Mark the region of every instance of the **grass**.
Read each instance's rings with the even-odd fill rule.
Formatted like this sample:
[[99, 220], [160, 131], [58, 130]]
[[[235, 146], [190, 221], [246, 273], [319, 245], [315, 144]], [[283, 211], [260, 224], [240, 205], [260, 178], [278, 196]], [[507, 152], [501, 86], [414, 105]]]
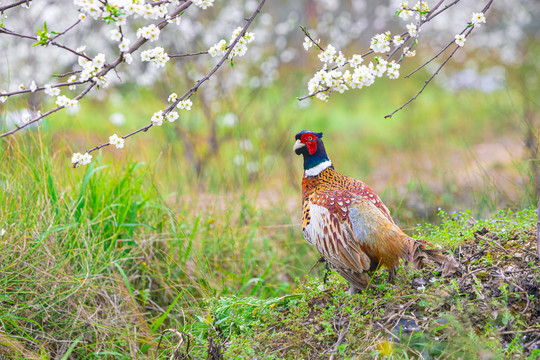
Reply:
[[[457, 213], [452, 218], [441, 212], [442, 223], [437, 226], [427, 225], [420, 230], [429, 241], [448, 243], [441, 235], [450, 235], [455, 255], [463, 267], [458, 273], [448, 278], [442, 277], [438, 269], [415, 270], [400, 268], [396, 284], [387, 284], [384, 273], [375, 274], [373, 281], [374, 287], [352, 297], [347, 293], [348, 286], [342, 278], [332, 273], [327, 283], [307, 276], [301, 280], [293, 293], [284, 297], [265, 300], [246, 297], [227, 297], [213, 300], [208, 306], [208, 315], [186, 331], [193, 337], [195, 345], [182, 350], [195, 358], [202, 358], [216, 348], [220, 348], [225, 359], [292, 359], [305, 358], [322, 359], [393, 358], [398, 359], [423, 358], [455, 359], [488, 357], [492, 359], [515, 358], [540, 359], [540, 330], [537, 319], [540, 290], [538, 286], [540, 274], [534, 249], [534, 231], [537, 214], [531, 209], [517, 212], [504, 211], [472, 225], [470, 213]], [[522, 286], [530, 286], [525, 294]]]
[[[295, 283], [295, 278], [304, 277], [319, 256], [302, 238], [299, 221], [301, 163], [290, 151], [293, 134], [304, 128], [325, 131], [325, 144], [338, 170], [372, 184], [392, 210], [393, 215], [409, 232], [418, 222], [417, 235], [440, 245], [455, 247], [474, 237], [474, 232], [488, 226], [506, 241], [505, 234], [521, 233], [533, 226], [531, 210], [515, 213], [505, 209], [501, 216], [469, 223], [473, 217], [480, 219], [497, 207], [526, 208], [534, 202], [532, 190], [527, 197], [514, 197], [493, 180], [501, 171], [519, 185], [524, 176], [523, 162], [482, 165], [486, 181], [458, 183], [476, 163], [467, 157], [477, 144], [506, 136], [516, 142], [521, 133], [502, 115], [512, 106], [504, 93], [484, 94], [469, 92], [450, 95], [433, 86], [422, 99], [391, 120], [381, 118], [418, 88], [414, 82], [396, 90], [383, 83], [368, 93], [335, 97], [330, 104], [315, 102], [303, 109], [292, 99], [302, 91], [276, 86], [253, 92], [224, 93], [221, 101], [196, 101], [192, 112], [173, 126], [158, 128], [127, 141], [127, 151], [103, 150], [89, 167], [70, 169], [70, 154], [102, 142], [113, 133], [123, 134], [146, 122], [163, 101], [148, 90], [125, 87], [120, 97], [86, 102], [76, 117], [60, 113], [50, 117], [39, 127], [0, 142], [0, 227], [7, 231], [0, 241], [0, 355], [13, 358], [164, 358], [185, 351], [189, 337], [192, 358], [205, 357], [211, 342], [226, 346], [220, 349], [229, 358], [250, 358], [262, 352], [252, 340], [283, 341], [261, 331], [283, 316], [293, 339], [301, 344], [304, 331], [327, 345], [335, 341], [334, 316], [352, 316], [358, 305], [369, 309], [355, 317], [358, 332], [378, 310], [401, 296], [398, 289], [382, 289], [340, 309], [348, 300], [342, 280], [332, 277], [329, 292], [321, 293], [318, 277]], [[462, 343], [453, 343], [454, 348], [484, 342], [487, 330], [467, 343], [468, 328], [449, 318]], [[319, 326], [302, 330], [301, 319], [308, 317], [313, 298], [320, 307]], [[383, 335], [376, 335], [383, 346], [369, 348], [368, 354], [394, 350], [408, 355], [416, 345], [401, 349], [382, 343]], [[109, 115], [120, 110], [126, 115], [127, 123], [118, 127], [106, 122]], [[235, 113], [238, 124], [230, 128], [222, 123], [225, 113]], [[217, 147], [208, 140], [213, 125], [216, 131]], [[6, 103], [6, 112], [25, 103]], [[473, 209], [470, 213], [452, 214], [451, 210]], [[431, 341], [418, 335], [414, 344]], [[351, 349], [344, 345], [337, 350], [345, 355]], [[161, 338], [160, 356], [155, 350]], [[501, 345], [495, 341], [489, 349]]]

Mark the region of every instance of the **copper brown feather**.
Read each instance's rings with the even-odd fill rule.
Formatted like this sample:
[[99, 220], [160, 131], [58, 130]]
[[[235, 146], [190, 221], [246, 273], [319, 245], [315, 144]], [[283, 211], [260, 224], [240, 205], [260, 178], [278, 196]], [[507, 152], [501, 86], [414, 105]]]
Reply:
[[401, 258], [417, 267], [422, 267], [432, 262], [438, 263], [444, 266], [444, 272], [449, 273], [455, 271], [456, 262], [453, 258], [441, 255], [438, 250], [425, 248], [428, 243], [414, 239], [405, 234], [394, 222], [388, 209], [372, 189], [364, 183], [337, 172], [328, 158], [321, 139], [322, 133], [306, 131], [297, 134], [294, 150], [298, 155], [304, 155], [304, 175], [302, 183], [302, 209], [303, 231], [305, 239], [315, 247], [328, 264], [351, 284], [351, 294], [368, 286], [370, 279], [369, 273], [382, 266], [389, 270], [389, 279], [393, 279]]

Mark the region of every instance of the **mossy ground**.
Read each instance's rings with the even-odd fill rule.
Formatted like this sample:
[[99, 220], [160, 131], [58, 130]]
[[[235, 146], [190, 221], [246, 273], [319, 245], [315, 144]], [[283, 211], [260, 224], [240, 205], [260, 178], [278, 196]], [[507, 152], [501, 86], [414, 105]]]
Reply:
[[[536, 253], [535, 210], [516, 212], [501, 212], [487, 220], [477, 221], [467, 213], [448, 216], [441, 212], [444, 222], [439, 226], [424, 225], [421, 229], [423, 238], [440, 243], [442, 233], [447, 235], [449, 253], [460, 263], [460, 270], [452, 276], [443, 279], [438, 268], [416, 270], [402, 266], [394, 284], [387, 283], [385, 271], [378, 271], [373, 278], [373, 286], [362, 293], [350, 297], [347, 282], [332, 272], [326, 282], [310, 277], [300, 279], [294, 293], [283, 297], [265, 300], [249, 297], [223, 297], [209, 302], [207, 316], [186, 329], [183, 336], [192, 338], [190, 349], [184, 341], [176, 354], [192, 358], [235, 359], [337, 359], [391, 358], [460, 359], [540, 358], [540, 263]], [[162, 354], [177, 343], [177, 336], [165, 336], [167, 340]]]

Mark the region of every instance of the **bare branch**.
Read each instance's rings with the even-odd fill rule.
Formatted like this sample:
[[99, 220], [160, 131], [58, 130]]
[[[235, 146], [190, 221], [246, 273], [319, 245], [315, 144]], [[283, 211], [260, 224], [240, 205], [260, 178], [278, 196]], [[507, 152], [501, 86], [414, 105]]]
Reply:
[[[0, 134], [0, 138], [1, 138], [11, 135], [32, 124], [42, 119], [46, 116], [64, 108], [64, 106], [59, 106], [26, 123], [23, 125], [2, 134]], [[73, 99], [78, 100], [85, 96], [96, 84], [93, 80], [90, 79], [85, 81], [78, 81], [70, 83], [64, 83], [52, 85], [50, 87], [56, 87], [81, 84], [84, 83], [90, 83], [88, 87], [76, 97]], [[96, 76], [97, 78], [104, 76], [110, 71], [116, 68], [123, 60], [123, 56], [122, 52], [117, 59], [110, 64], [104, 67]], [[170, 17], [176, 17], [191, 5], [192, 1], [188, 1], [176, 8]], [[137, 50], [141, 46], [149, 40], [141, 38], [125, 53], [131, 53]], [[35, 40], [36, 39], [22, 34], [16, 33], [10, 30], [4, 28], [0, 28], [0, 32], [8, 33], [8, 34], [25, 38], [31, 38]], [[23, 93], [32, 92], [28, 89], [9, 93], [3, 93], [2, 96], [9, 96]], [[80, 56], [82, 56], [92, 61], [92, 59], [81, 53], [75, 51], [66, 47], [61, 47]], [[168, 20], [162, 20], [157, 26], [161, 29], [168, 25]], [[38, 89], [41, 90], [45, 89], [45, 86]]]
[[[2, 134], [0, 134], [0, 138], [1, 138], [14, 134], [14, 133], [19, 131], [28, 126], [39, 121], [47, 116], [64, 108], [64, 106], [59, 106], [57, 107], [52, 109], [43, 114], [36, 118], [16, 128]], [[81, 93], [74, 98], [75, 100], [79, 100], [87, 94], [96, 84], [95, 82], [91, 82]]]
[[[427, 86], [440, 71], [461, 46], [457, 46], [452, 52], [438, 68], [425, 83], [418, 93], [406, 102], [400, 107], [393, 111], [391, 114], [385, 115], [385, 118], [391, 118], [394, 114], [402, 109], [407, 105], [416, 99], [424, 90]], [[430, 62], [437, 57], [453, 43], [452, 41], [438, 54], [431, 59], [425, 64], [408, 75], [406, 76], [408, 77]], [[465, 39], [471, 33], [474, 27], [470, 22], [465, 29], [459, 34], [465, 33]], [[493, 2], [493, 0], [490, 0], [481, 12], [484, 13], [488, 10]], [[456, 0], [437, 13], [438, 14], [445, 10], [459, 1], [460, 0]], [[427, 22], [436, 15], [426, 20]]]
[[[239, 39], [243, 37], [257, 15], [260, 11], [266, 0], [261, 0], [258, 6], [249, 18], [239, 34], [230, 45], [227, 51], [216, 65], [202, 78], [197, 81], [193, 87], [188, 90], [172, 104], [163, 111], [163, 115], [165, 115], [173, 110], [176, 105], [181, 101], [190, 97], [197, 91], [199, 87], [211, 77], [225, 62], [229, 57], [232, 51], [239, 40]], [[123, 140], [138, 133], [147, 131], [155, 125], [151, 123], [134, 131], [126, 135], [122, 136]], [[90, 153], [97, 150], [111, 145], [109, 141], [108, 143], [104, 143], [87, 150], [86, 153]], [[77, 167], [78, 163], [73, 163], [73, 168]]]
[[316, 45], [317, 49], [318, 47], [320, 51], [325, 51], [319, 44], [319, 42], [316, 42], [311, 36], [308, 32], [305, 26], [300, 26], [300, 29], [304, 32], [305, 36], [309, 38], [312, 43]]
[[6, 10], [20, 5], [24, 3], [29, 4], [30, 0], [20, 0], [14, 3], [3, 6], [0, 6], [0, 13], [2, 13]]
[[196, 56], [210, 53], [207, 51], [200, 51], [202, 52], [190, 53], [179, 54], [167, 55], [171, 58], [181, 58], [185, 57]]

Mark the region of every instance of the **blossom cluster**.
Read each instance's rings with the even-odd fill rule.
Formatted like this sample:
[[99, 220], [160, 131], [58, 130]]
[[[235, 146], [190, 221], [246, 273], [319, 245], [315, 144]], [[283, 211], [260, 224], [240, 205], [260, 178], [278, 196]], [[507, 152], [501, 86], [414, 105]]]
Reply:
[[[395, 50], [384, 59], [379, 55], [375, 55], [374, 60], [365, 65], [361, 65], [364, 59], [361, 55], [355, 54], [348, 58], [340, 51], [338, 52], [334, 46], [330, 44], [323, 50], [319, 45], [319, 40], [315, 41], [321, 52], [317, 55], [323, 65], [308, 82], [309, 97], [314, 96], [323, 101], [328, 101], [329, 94], [334, 91], [341, 93], [349, 89], [360, 88], [372, 85], [377, 77], [382, 77], [385, 73], [390, 80], [399, 78], [400, 63], [404, 58], [415, 56], [416, 51], [411, 48], [416, 45], [421, 26], [430, 10], [429, 6], [423, 1], [418, 1], [413, 7], [409, 6], [408, 1], [404, 1], [400, 5], [396, 15], [405, 20], [417, 13], [417, 23], [406, 24], [407, 33], [392, 36], [390, 30], [376, 35], [371, 39], [370, 48], [372, 53], [379, 54], [384, 54], [391, 51], [391, 44]], [[486, 22], [484, 14], [480, 13], [473, 13], [469, 27], [477, 27]], [[405, 44], [408, 39], [414, 39], [413, 43], [403, 48], [402, 56], [397, 60], [390, 61], [390, 57]], [[463, 32], [456, 35], [453, 41], [459, 46], [463, 46], [466, 40], [466, 36]], [[315, 44], [307, 32], [303, 45], [306, 51]], [[340, 69], [346, 66], [350, 68], [342, 70]]]
[[[222, 39], [216, 44], [209, 48], [208, 53], [213, 57], [219, 56], [223, 56], [234, 41], [240, 34], [243, 28], [239, 27], [233, 31], [230, 39], [228, 47], [226, 44], [226, 40]], [[239, 56], [240, 57], [245, 55], [247, 51], [247, 44], [252, 42], [255, 38], [254, 33], [246, 32], [244, 36], [240, 37], [231, 52], [231, 57]]]
[[[105, 63], [105, 54], [100, 53], [91, 60], [81, 56], [80, 55], [78, 59], [79, 65], [83, 68], [79, 76], [79, 80], [83, 82], [91, 79], [96, 82], [99, 86], [103, 87], [107, 87], [110, 81], [107, 75], [97, 76], [100, 71], [104, 69]], [[77, 52], [84, 54], [84, 47], [82, 47], [77, 49]]]
[[400, 18], [404, 20], [408, 20], [411, 17], [416, 13], [417, 17], [422, 20], [426, 20], [426, 15], [430, 10], [430, 9], [427, 3], [423, 1], [418, 1], [414, 6], [410, 7], [408, 1], [404, 1], [400, 3], [397, 13]]
[[113, 134], [113, 135], [109, 137], [109, 143], [117, 148], [123, 148], [124, 146], [124, 139], [120, 137], [117, 136], [117, 134]]
[[156, 47], [156, 48], [143, 51], [141, 54], [141, 61], [146, 62], [150, 62], [157, 67], [164, 67], [166, 64], [170, 59], [168, 55], [164, 50], [162, 47]]
[[69, 99], [67, 96], [61, 95], [57, 97], [56, 104], [59, 106], [67, 107], [68, 109], [75, 110], [78, 104], [78, 100], [74, 99]]
[[88, 153], [82, 154], [77, 152], [73, 154], [71, 161], [75, 166], [86, 165], [90, 163], [93, 156]]
[[[164, 48], [160, 46], [144, 51], [138, 49], [145, 43], [159, 41], [162, 29], [172, 22], [181, 25], [180, 18], [191, 4], [190, 10], [198, 14], [196, 7], [203, 10], [213, 6], [216, 0], [194, 0], [190, 1], [174, 0], [155, 1], [139, 0], [72, 0], [79, 13], [78, 19], [62, 32], [49, 31], [45, 22], [42, 29], [38, 27], [37, 45], [53, 45], [69, 51], [78, 56], [77, 60], [80, 68], [59, 76], [67, 78], [66, 82], [46, 84], [39, 86], [33, 80], [30, 85], [23, 83], [19, 84], [19, 91], [8, 92], [0, 89], [0, 101], [4, 102], [9, 96], [43, 90], [46, 95], [53, 97], [57, 106], [52, 112], [64, 108], [75, 111], [78, 107], [78, 101], [88, 94], [92, 89], [109, 86], [113, 71], [119, 74], [117, 66], [124, 62], [131, 65], [135, 51], [141, 51], [141, 62], [149, 62], [159, 68], [164, 67], [170, 59]], [[55, 42], [58, 37], [63, 36], [89, 17], [110, 24], [107, 37], [116, 43], [118, 57], [107, 61], [104, 53], [86, 54], [84, 46], [70, 48], [64, 44], [69, 42]], [[232, 57], [245, 55], [249, 44], [254, 40], [254, 34], [246, 31], [264, 2], [263, 0], [248, 21], [245, 27], [238, 27], [232, 33], [228, 46], [226, 40], [221, 40], [209, 54], [213, 57], [229, 52]], [[170, 94], [169, 99], [173, 105], [166, 109], [155, 112], [152, 116], [150, 126], [161, 126], [164, 120], [174, 123], [179, 117], [179, 113], [173, 110], [174, 105], [179, 109], [189, 111], [193, 104], [189, 98], [207, 78], [213, 74], [224, 62], [221, 62], [204, 78], [197, 82], [180, 100], [176, 94]], [[97, 147], [85, 153], [74, 153], [71, 159], [74, 166], [87, 165], [92, 159], [91, 151], [109, 145], [119, 148], [124, 148], [126, 138], [141, 131], [139, 130], [122, 137], [114, 134], [109, 137], [109, 143]], [[151, 24], [138, 20], [135, 34], [130, 35], [132, 26], [126, 26], [129, 20], [135, 19], [158, 20]], [[21, 113], [23, 123], [39, 121], [43, 117], [40, 112], [33, 112], [38, 116], [31, 121], [33, 114]], [[79, 85], [86, 85], [78, 95], [61, 94], [61, 89], [76, 90]], [[17, 6], [30, 7], [30, 2], [23, 4], [13, 4]], [[194, 54], [183, 54], [189, 56]], [[17, 34], [20, 37], [27, 37]]]
[[[97, 0], [74, 0], [74, 4], [80, 8], [82, 15], [86, 14], [95, 19], [103, 19], [121, 25], [125, 24], [128, 16], [141, 17], [145, 19], [153, 19], [164, 18], [168, 15], [167, 3], [155, 5], [137, 0], [110, 0], [106, 2], [102, 2]], [[178, 0], [169, 1], [170, 3], [177, 6], [181, 2]]]
[[[332, 45], [328, 45], [326, 49], [319, 54], [319, 58], [324, 64], [322, 69], [316, 72], [314, 76], [308, 81], [308, 90], [310, 95], [316, 94], [316, 97], [324, 101], [328, 101], [328, 93], [335, 91], [342, 93], [346, 90], [365, 87], [372, 85], [377, 77], [381, 77], [386, 73], [390, 79], [397, 79], [399, 76], [399, 71], [400, 65], [394, 61], [389, 62], [378, 56], [374, 57], [374, 61], [366, 65], [361, 65], [363, 59], [361, 55], [355, 54], [350, 58], [346, 58], [340, 50], [339, 54]], [[344, 71], [340, 71], [335, 69], [347, 65], [351, 68]], [[335, 63], [335, 68], [328, 68]]]
[[[81, 12], [80, 19], [84, 20], [86, 14], [95, 19], [103, 19], [109, 22], [113, 22], [119, 25], [124, 25], [129, 16], [133, 16], [136, 18], [141, 17], [145, 19], [154, 19], [165, 18], [171, 20], [168, 14], [168, 5], [178, 6], [181, 0], [173, 0], [159, 4], [146, 3], [140, 0], [111, 0], [104, 2], [96, 0], [74, 0], [74, 4], [79, 7]], [[193, 4], [203, 9], [213, 6], [214, 0], [193, 0]]]
[[158, 40], [160, 32], [160, 29], [153, 24], [150, 24], [150, 25], [140, 28], [136, 31], [137, 38], [143, 37], [143, 38], [148, 40], [151, 42]]

